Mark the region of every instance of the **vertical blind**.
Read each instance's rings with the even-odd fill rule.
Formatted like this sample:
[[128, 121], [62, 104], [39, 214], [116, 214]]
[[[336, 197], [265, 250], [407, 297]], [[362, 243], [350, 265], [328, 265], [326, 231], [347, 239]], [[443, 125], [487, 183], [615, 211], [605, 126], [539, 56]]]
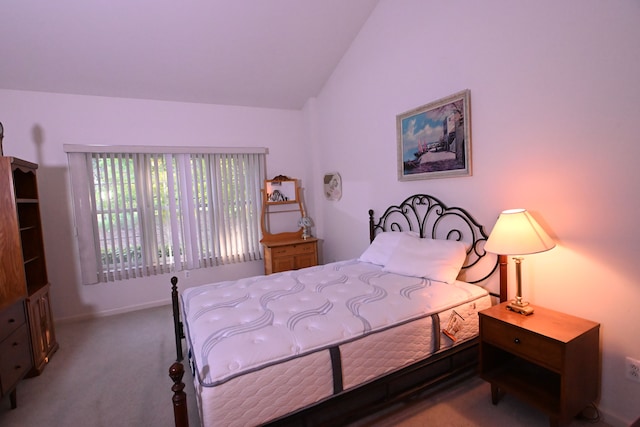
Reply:
[[129, 279], [176, 271], [261, 259], [260, 226], [261, 186], [265, 177], [265, 149], [241, 152], [208, 152], [194, 148], [177, 152], [164, 148], [138, 150], [134, 147], [111, 147], [107, 153], [104, 147], [65, 146], [68, 156], [83, 284]]

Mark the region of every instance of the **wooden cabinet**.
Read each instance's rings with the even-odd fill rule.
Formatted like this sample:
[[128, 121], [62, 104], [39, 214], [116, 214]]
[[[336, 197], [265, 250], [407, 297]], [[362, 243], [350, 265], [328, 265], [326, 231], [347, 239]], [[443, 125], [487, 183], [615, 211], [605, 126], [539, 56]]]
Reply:
[[10, 395], [12, 408], [16, 408], [16, 388], [18, 383], [32, 367], [28, 325], [25, 310], [26, 284], [17, 214], [13, 181], [13, 170], [10, 158], [0, 157], [0, 213], [2, 217], [0, 224], [0, 372], [0, 396]]
[[30, 321], [30, 331], [32, 346], [34, 364], [32, 373], [37, 374], [41, 373], [53, 353], [57, 350], [58, 346], [55, 336], [54, 325], [50, 307], [49, 290], [50, 286], [47, 284], [28, 297], [27, 302], [28, 314]]
[[265, 275], [289, 270], [294, 270], [317, 265], [318, 261], [317, 248], [317, 243], [318, 239], [312, 237], [307, 239], [298, 239], [287, 241], [280, 241], [262, 242], [264, 249]]
[[[41, 373], [52, 354], [57, 350], [58, 346], [55, 336], [49, 298], [49, 284], [47, 275], [41, 224], [36, 172], [38, 165], [12, 157], [0, 157], [0, 209], [2, 216], [8, 220], [3, 224], [2, 253], [2, 265], [8, 265], [11, 272], [11, 278], [0, 284], [0, 294], [3, 301], [6, 297], [10, 302], [17, 296], [26, 300], [26, 314], [32, 350], [32, 376]], [[0, 308], [3, 303], [0, 299]]]
[[492, 404], [497, 404], [502, 393], [509, 393], [538, 408], [549, 416], [551, 426], [566, 424], [599, 396], [600, 382], [599, 324], [594, 322], [540, 307], [531, 316], [524, 316], [507, 310], [504, 303], [480, 312], [480, 376], [491, 384]]

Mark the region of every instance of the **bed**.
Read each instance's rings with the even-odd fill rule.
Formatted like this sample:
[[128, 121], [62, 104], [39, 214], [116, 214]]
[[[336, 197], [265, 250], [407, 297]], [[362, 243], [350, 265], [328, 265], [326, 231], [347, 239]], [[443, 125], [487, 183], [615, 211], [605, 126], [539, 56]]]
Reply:
[[298, 270], [198, 286], [177, 293], [177, 278], [172, 278], [172, 293], [177, 362], [170, 367], [176, 427], [188, 426], [183, 377], [183, 340], [188, 350], [201, 422], [204, 426], [289, 425], [332, 425], [341, 424], [440, 383], [450, 377], [472, 372], [477, 363], [478, 329], [477, 312], [506, 299], [505, 258], [484, 252], [487, 234], [465, 209], [447, 206], [433, 196], [418, 193], [389, 208], [376, 220], [373, 210], [369, 211], [369, 246], [358, 258]]

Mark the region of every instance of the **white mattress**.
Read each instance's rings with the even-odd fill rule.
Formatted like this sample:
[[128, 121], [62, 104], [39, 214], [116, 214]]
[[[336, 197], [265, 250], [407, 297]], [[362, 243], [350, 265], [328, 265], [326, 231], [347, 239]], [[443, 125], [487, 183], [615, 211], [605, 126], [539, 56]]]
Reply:
[[348, 389], [422, 359], [435, 352], [477, 336], [478, 330], [477, 311], [489, 307], [491, 302], [486, 289], [463, 282], [448, 284], [383, 272], [380, 266], [351, 260], [300, 270], [200, 286], [185, 290], [182, 295], [182, 312], [195, 375], [195, 382], [203, 425], [254, 425], [272, 419], [331, 396], [333, 389], [332, 369], [329, 348], [339, 346], [342, 365], [343, 388]]

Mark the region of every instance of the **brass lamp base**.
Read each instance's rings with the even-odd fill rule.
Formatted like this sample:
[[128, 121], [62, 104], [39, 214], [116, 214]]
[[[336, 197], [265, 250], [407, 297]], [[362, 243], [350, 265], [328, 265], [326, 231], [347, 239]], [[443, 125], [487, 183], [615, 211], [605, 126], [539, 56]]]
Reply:
[[522, 297], [521, 274], [521, 264], [524, 258], [520, 257], [513, 257], [516, 265], [516, 273], [517, 291], [516, 295], [515, 300], [513, 300], [507, 305], [507, 309], [518, 313], [524, 315], [531, 315], [534, 311], [527, 301], [523, 301]]
[[533, 314], [534, 310], [533, 307], [530, 306], [528, 302], [523, 302], [515, 300], [513, 300], [505, 307], [508, 309], [517, 313], [524, 315], [529, 315]]

